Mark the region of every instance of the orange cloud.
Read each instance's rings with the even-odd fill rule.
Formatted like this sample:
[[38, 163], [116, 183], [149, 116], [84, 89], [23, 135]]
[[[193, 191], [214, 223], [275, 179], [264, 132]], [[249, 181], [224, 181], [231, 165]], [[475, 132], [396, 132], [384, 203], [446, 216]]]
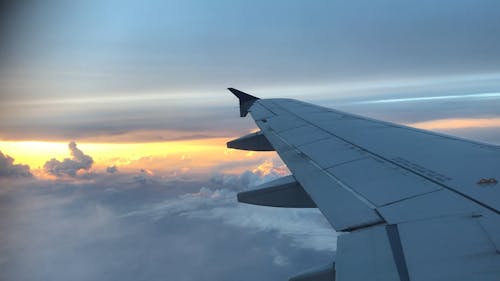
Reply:
[[441, 119], [422, 122], [412, 123], [406, 124], [409, 126], [428, 130], [451, 129], [479, 128], [483, 128], [500, 127], [500, 118], [454, 118], [450, 119]]
[[267, 160], [261, 164], [259, 165], [254, 169], [251, 171], [254, 173], [261, 176], [266, 176], [273, 173], [281, 176], [285, 176], [291, 173], [289, 171], [288, 169], [284, 164], [280, 163], [281, 164], [277, 164], [273, 161]]

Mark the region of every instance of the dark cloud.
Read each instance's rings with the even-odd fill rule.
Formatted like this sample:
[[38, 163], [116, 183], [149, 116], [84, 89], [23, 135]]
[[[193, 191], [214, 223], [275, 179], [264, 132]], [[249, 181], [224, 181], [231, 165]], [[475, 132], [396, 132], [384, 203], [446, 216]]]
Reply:
[[68, 176], [75, 177], [78, 171], [83, 170], [88, 170], [92, 167], [93, 161], [92, 157], [84, 154], [77, 146], [75, 142], [70, 142], [68, 146], [72, 157], [70, 158], [66, 158], [62, 161], [53, 158], [44, 164], [44, 170], [48, 173], [52, 175], [59, 176]]
[[110, 166], [106, 168], [106, 172], [112, 174], [113, 174], [117, 172], [118, 172], [118, 168], [115, 166]]
[[14, 164], [14, 159], [8, 155], [4, 155], [0, 150], [0, 177], [32, 177], [32, 175], [30, 171], [30, 167], [27, 165], [18, 164]]
[[[122, 99], [114, 103], [103, 101], [99, 103], [65, 103], [64, 108], [46, 101], [39, 104], [26, 104], [8, 105], [7, 99], [3, 99], [0, 105], [1, 116], [3, 120], [0, 124], [0, 133], [4, 140], [24, 140], [28, 139], [57, 140], [77, 139], [81, 141], [104, 142], [154, 142], [191, 140], [220, 137], [227, 137], [237, 135], [239, 130], [250, 130], [256, 126], [248, 120], [244, 121], [238, 119], [237, 100], [227, 91], [221, 89], [218, 99], [227, 105], [215, 106], [198, 105], [187, 102], [183, 105], [172, 105], [169, 101], [159, 100], [146, 100], [140, 103], [133, 100]], [[20, 110], [30, 112], [31, 114], [18, 115]], [[71, 116], [66, 115], [68, 111], [72, 112]]]

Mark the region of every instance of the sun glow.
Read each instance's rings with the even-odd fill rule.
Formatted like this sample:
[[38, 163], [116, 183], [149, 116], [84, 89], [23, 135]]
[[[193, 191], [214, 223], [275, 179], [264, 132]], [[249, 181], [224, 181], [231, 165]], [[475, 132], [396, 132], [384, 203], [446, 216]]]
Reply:
[[[106, 172], [108, 167], [115, 167], [119, 171], [125, 172], [130, 171], [141, 171], [150, 175], [197, 173], [239, 173], [248, 170], [264, 174], [269, 173], [271, 160], [277, 158], [276, 153], [272, 152], [256, 152], [235, 150], [226, 148], [227, 138], [208, 138], [191, 140], [154, 142], [132, 142], [128, 143], [104, 142], [77, 142], [78, 148], [95, 161], [90, 171], [99, 172]], [[36, 176], [44, 176], [44, 164], [49, 160], [54, 158], [60, 161], [69, 157], [68, 142], [24, 141], [0, 141], [0, 151], [14, 158], [16, 164], [28, 164]], [[443, 119], [407, 124], [414, 127], [430, 130], [441, 129], [456, 129], [494, 127], [500, 127], [500, 118], [456, 118], [452, 119]]]
[[[256, 158], [269, 159], [275, 157], [272, 153], [261, 153], [257, 156], [249, 155], [247, 151], [240, 151], [227, 149], [225, 143], [229, 140], [225, 138], [214, 138], [210, 139], [143, 143], [95, 143], [77, 142], [79, 149], [93, 158], [94, 162], [92, 169], [97, 171], [104, 170], [110, 166], [115, 166], [121, 171], [130, 170], [147, 169], [148, 173], [154, 173], [174, 170], [180, 172], [205, 172], [223, 166], [225, 162], [241, 163], [226, 169], [230, 172], [237, 173], [256, 165], [252, 162]], [[34, 170], [42, 170], [45, 162], [53, 158], [60, 160], [69, 157], [68, 143], [64, 142], [20, 141], [2, 141], [0, 145], [0, 151], [14, 158], [16, 163], [27, 164]], [[250, 163], [245, 166], [245, 162]]]

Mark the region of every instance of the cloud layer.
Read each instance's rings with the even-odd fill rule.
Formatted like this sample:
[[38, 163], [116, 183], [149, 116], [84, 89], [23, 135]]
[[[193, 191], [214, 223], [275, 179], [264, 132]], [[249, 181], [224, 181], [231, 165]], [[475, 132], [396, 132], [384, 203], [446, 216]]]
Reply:
[[117, 173], [89, 174], [93, 181], [55, 181], [51, 180], [5, 181], [1, 184], [13, 187], [0, 194], [0, 201], [5, 203], [0, 206], [0, 280], [125, 280], [238, 280], [249, 281], [266, 279], [285, 280], [296, 272], [332, 261], [336, 234], [318, 212], [313, 210], [289, 210], [251, 206], [236, 203], [235, 195], [238, 191], [280, 175], [273, 167], [268, 173], [248, 171], [239, 176], [229, 175], [218, 175], [205, 182], [182, 181], [178, 178], [167, 179], [144, 173], [138, 173], [148, 180], [140, 181], [133, 179], [134, 174]]
[[[238, 176], [230, 175], [218, 175], [212, 178], [211, 183], [217, 187], [202, 187], [196, 192], [182, 194], [176, 197], [131, 212], [125, 215], [126, 217], [133, 216], [144, 216], [159, 220], [172, 215], [207, 220], [217, 220], [229, 225], [246, 229], [250, 231], [259, 231], [275, 233], [292, 239], [294, 246], [306, 249], [312, 249], [320, 251], [335, 251], [337, 235], [320, 212], [316, 209], [293, 209], [256, 206], [238, 203], [236, 199], [237, 191], [246, 190], [253, 188], [262, 183], [282, 176], [282, 167], [271, 167], [268, 172], [264, 173], [258, 169], [254, 171], [247, 171]], [[267, 162], [260, 166], [268, 166], [270, 162]]]

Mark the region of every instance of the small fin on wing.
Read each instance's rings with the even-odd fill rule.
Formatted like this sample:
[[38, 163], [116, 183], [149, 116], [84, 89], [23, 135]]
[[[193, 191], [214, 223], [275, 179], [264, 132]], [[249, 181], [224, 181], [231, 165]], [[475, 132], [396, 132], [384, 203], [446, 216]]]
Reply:
[[238, 193], [237, 198], [239, 202], [256, 205], [276, 207], [299, 208], [316, 208], [316, 205], [302, 187], [295, 179], [293, 176], [286, 176], [276, 180], [263, 184], [252, 190]]
[[265, 136], [260, 132], [253, 133], [233, 140], [228, 142], [227, 145], [228, 148], [241, 149], [239, 150], [262, 151], [274, 151], [274, 149]]
[[239, 90], [232, 88], [228, 88], [228, 90], [232, 93], [239, 99], [240, 111], [240, 117], [245, 117], [247, 114], [249, 109], [255, 101], [259, 99], [259, 98], [248, 94]]

